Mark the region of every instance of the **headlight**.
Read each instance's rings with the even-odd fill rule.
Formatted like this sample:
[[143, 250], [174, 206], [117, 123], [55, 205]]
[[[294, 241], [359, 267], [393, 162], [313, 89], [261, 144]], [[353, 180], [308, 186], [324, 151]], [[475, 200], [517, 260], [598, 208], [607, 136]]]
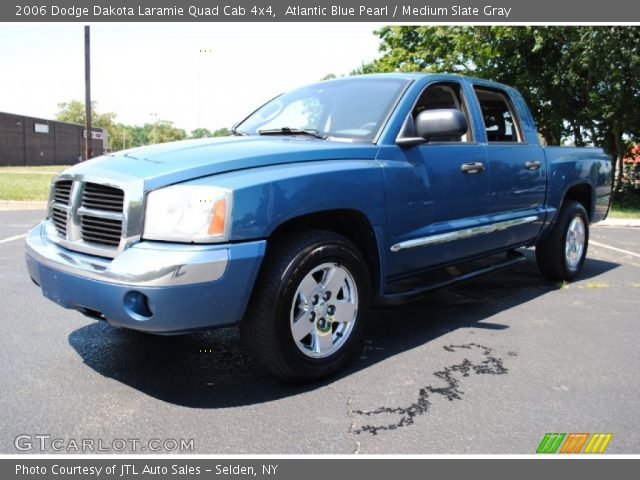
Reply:
[[186, 185], [177, 185], [152, 191], [147, 196], [143, 238], [147, 239], [202, 243], [227, 241], [229, 236], [233, 195], [231, 191], [216, 186]]

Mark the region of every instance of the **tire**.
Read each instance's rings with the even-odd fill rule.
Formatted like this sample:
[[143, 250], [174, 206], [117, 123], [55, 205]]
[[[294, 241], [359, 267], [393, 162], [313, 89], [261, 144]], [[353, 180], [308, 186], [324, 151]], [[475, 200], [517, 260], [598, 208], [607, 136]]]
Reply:
[[562, 206], [555, 224], [549, 236], [536, 245], [536, 257], [539, 268], [543, 275], [554, 281], [566, 281], [571, 280], [579, 274], [585, 262], [589, 238], [589, 222], [587, 213], [583, 205], [575, 201], [568, 201]]
[[371, 288], [368, 269], [363, 256], [351, 241], [337, 233], [321, 230], [306, 230], [280, 239], [266, 257], [245, 317], [240, 326], [241, 338], [249, 353], [262, 370], [286, 382], [297, 383], [316, 380], [333, 374], [361, 351], [371, 298]]

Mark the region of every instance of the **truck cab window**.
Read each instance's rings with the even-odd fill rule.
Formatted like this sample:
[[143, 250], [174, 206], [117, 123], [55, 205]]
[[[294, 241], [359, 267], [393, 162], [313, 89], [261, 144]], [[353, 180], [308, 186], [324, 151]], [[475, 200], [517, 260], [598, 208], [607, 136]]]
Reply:
[[[453, 83], [447, 83], [445, 84], [438, 84], [429, 86], [422, 92], [417, 101], [407, 122], [407, 129], [406, 136], [412, 136], [413, 122], [419, 113], [426, 110], [449, 109], [454, 109], [462, 111], [465, 115], [467, 119], [467, 123], [471, 125], [467, 109], [460, 90], [460, 85]], [[469, 131], [461, 136], [436, 137], [430, 138], [430, 143], [435, 142], [467, 142], [471, 141], [471, 132]]]
[[499, 91], [477, 88], [475, 89], [480, 106], [488, 142], [520, 142], [522, 141], [514, 112], [509, 100], [505, 94]]

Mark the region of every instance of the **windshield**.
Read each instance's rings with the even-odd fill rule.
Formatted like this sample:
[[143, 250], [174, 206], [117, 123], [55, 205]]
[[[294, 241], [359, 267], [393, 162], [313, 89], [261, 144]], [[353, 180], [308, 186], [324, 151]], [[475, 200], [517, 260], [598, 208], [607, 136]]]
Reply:
[[283, 94], [264, 105], [239, 124], [234, 131], [243, 134], [255, 135], [264, 134], [288, 134], [313, 133], [317, 136], [351, 139], [357, 141], [372, 141], [385, 121], [407, 82], [405, 80], [381, 78], [350, 78], [348, 79], [320, 82]]

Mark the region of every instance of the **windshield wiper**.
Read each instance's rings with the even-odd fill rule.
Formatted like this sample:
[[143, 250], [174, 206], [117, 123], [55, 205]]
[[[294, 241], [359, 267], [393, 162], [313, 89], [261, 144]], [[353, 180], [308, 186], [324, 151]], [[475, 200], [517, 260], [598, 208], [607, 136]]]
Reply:
[[312, 136], [319, 139], [326, 139], [328, 135], [323, 135], [316, 129], [301, 129], [297, 128], [281, 127], [282, 128], [270, 129], [258, 130], [258, 135], [283, 135], [281, 134], [290, 135], [307, 135]]

